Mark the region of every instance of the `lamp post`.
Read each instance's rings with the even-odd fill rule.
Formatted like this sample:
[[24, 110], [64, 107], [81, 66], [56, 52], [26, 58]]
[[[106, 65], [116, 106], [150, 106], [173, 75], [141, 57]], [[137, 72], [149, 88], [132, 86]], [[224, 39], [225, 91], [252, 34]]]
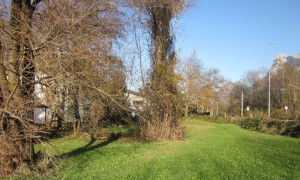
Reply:
[[[271, 106], [271, 67], [270, 65], [269, 72], [269, 87], [268, 92], [269, 90], [268, 95], [268, 115], [270, 118]], [[270, 42], [269, 45], [269, 57], [272, 61], [271, 52], [271, 47], [275, 44], [277, 43], [274, 42]]]

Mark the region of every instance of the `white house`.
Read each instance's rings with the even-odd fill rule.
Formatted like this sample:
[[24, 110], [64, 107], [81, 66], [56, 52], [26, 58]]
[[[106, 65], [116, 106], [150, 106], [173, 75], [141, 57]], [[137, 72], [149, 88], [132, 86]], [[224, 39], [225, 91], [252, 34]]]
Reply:
[[129, 107], [132, 112], [131, 112], [133, 117], [134, 116], [137, 114], [138, 114], [144, 110], [146, 103], [146, 102], [145, 98], [140, 95], [140, 93], [134, 91], [128, 90], [126, 94], [127, 97], [127, 101], [129, 105]]

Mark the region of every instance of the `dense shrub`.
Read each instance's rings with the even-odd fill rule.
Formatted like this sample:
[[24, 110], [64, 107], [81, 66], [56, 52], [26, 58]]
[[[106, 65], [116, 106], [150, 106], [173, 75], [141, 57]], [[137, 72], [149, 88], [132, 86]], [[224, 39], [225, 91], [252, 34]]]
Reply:
[[247, 129], [252, 130], [270, 133], [271, 134], [285, 135], [293, 137], [300, 137], [300, 121], [290, 121], [275, 119], [270, 119], [258, 117], [253, 117], [255, 118], [247, 118], [243, 119], [239, 125], [243, 128]]
[[291, 137], [300, 138], [300, 120], [297, 125], [292, 126], [291, 128], [287, 129], [282, 133], [280, 134], [284, 135], [291, 136]]
[[257, 116], [253, 117], [247, 117], [243, 118], [239, 117], [235, 117], [213, 116], [201, 116], [201, 120], [202, 119], [209, 122], [216, 123], [232, 123], [237, 124], [243, 128], [246, 129], [256, 131], [265, 132], [271, 134], [284, 135], [293, 137], [298, 138], [300, 137], [300, 121], [298, 120], [293, 121], [289, 120], [275, 119], [271, 119], [267, 116], [259, 111], [256, 111], [255, 115]]
[[255, 118], [246, 118], [241, 121], [240, 126], [243, 128], [251, 130], [260, 131], [262, 128], [261, 124], [262, 118], [258, 117], [253, 117]]

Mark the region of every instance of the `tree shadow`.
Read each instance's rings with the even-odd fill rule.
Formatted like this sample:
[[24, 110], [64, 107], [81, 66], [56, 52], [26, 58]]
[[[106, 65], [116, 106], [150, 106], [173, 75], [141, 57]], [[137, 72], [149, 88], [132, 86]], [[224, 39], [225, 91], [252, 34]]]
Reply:
[[296, 126], [295, 126], [291, 128], [287, 129], [282, 133], [280, 134], [284, 135], [296, 138], [299, 138], [300, 136], [300, 125]]
[[90, 151], [103, 147], [113, 142], [118, 140], [121, 136], [121, 133], [116, 133], [118, 134], [112, 133], [107, 140], [104, 141], [98, 144], [94, 145], [93, 144], [97, 139], [92, 135], [91, 134], [91, 139], [89, 143], [84, 146], [67, 153], [66, 153], [63, 154], [57, 157], [61, 158], [66, 158], [79, 155], [87, 152]]

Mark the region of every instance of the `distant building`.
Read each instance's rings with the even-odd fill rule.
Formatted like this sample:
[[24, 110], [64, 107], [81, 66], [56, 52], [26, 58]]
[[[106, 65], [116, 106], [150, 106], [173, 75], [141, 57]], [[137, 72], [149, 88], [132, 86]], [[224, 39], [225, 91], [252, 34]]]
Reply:
[[144, 110], [146, 103], [146, 99], [140, 95], [140, 93], [134, 91], [128, 90], [126, 94], [127, 98], [127, 102], [131, 111], [131, 113], [133, 117], [135, 116]]
[[[46, 95], [44, 91], [45, 87], [43, 85], [39, 84], [35, 84], [34, 92], [34, 96], [35, 100], [36, 101], [40, 104], [39, 106], [34, 108], [33, 110], [34, 116], [34, 122], [39, 123], [46, 123], [47, 113], [47, 106], [45, 106], [46, 102], [45, 103]], [[36, 75], [35, 79], [38, 80], [40, 78], [46, 77], [46, 75], [42, 75], [44, 74], [40, 75]]]

